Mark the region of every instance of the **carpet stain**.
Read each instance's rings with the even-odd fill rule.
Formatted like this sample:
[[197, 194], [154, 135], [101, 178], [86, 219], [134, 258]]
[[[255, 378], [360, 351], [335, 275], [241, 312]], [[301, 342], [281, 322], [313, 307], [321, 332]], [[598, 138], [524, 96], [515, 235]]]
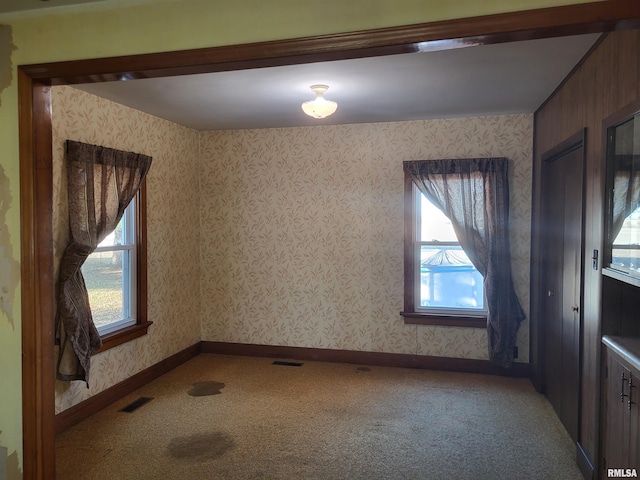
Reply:
[[194, 383], [188, 393], [191, 397], [209, 396], [214, 395], [221, 394], [221, 389], [225, 387], [225, 384], [223, 383], [212, 381], [208, 381], [206, 382], [202, 382]]
[[371, 370], [370, 368], [366, 367], [358, 367], [357, 370], [357, 372], [370, 372]]
[[212, 460], [221, 457], [236, 446], [235, 440], [230, 436], [223, 432], [211, 432], [213, 433], [197, 434], [173, 438], [169, 444], [168, 448], [168, 452], [171, 457], [181, 460], [198, 461]]

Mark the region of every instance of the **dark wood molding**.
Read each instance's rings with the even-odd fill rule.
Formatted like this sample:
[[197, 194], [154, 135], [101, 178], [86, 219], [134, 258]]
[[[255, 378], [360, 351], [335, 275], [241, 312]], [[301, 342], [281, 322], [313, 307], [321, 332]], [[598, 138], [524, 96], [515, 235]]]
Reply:
[[436, 315], [411, 312], [401, 312], [400, 315], [403, 316], [405, 324], [427, 325], [433, 325], [454, 327], [485, 328], [487, 327], [487, 321], [486, 317], [475, 317]]
[[510, 368], [499, 367], [486, 360], [481, 360], [389, 353], [295, 347], [203, 341], [201, 345], [201, 352], [206, 353], [289, 359], [367, 365], [385, 367], [412, 368], [486, 374], [514, 377], [529, 377], [529, 365], [522, 363], [513, 363]]
[[129, 394], [200, 354], [200, 343], [197, 343], [167, 358], [144, 370], [66, 410], [55, 416], [55, 433], [57, 434], [93, 415], [119, 399]]
[[23, 352], [24, 480], [55, 480], [53, 420], [54, 387], [53, 376], [53, 301], [51, 213], [51, 196], [47, 193], [51, 188], [51, 129], [49, 85], [115, 80], [126, 74], [132, 78], [141, 78], [251, 68], [392, 54], [431, 48], [436, 40], [451, 40], [450, 47], [473, 43], [498, 43], [526, 39], [637, 28], [640, 23], [640, 3], [635, 0], [615, 0], [415, 25], [302, 39], [200, 49], [178, 52], [83, 60], [24, 66], [18, 67], [18, 81], [20, 126], [21, 282]]
[[583, 128], [542, 154], [541, 158], [543, 162], [551, 162], [563, 156], [572, 151], [583, 147], [586, 140], [586, 128]]
[[145, 325], [150, 326], [152, 322], [148, 318], [148, 273], [147, 250], [148, 246], [147, 241], [147, 182], [146, 177], [142, 183], [138, 193], [135, 198], [136, 204], [136, 294], [137, 298], [136, 309], [136, 319], [138, 327]]
[[103, 346], [91, 355], [95, 355], [143, 336], [147, 334], [149, 327], [154, 323], [150, 321], [136, 324], [122, 329], [106, 335], [102, 337]]
[[414, 284], [416, 276], [414, 261], [414, 242], [416, 238], [415, 223], [415, 200], [413, 182], [409, 174], [405, 170], [404, 175], [404, 274], [404, 311], [407, 316], [415, 312], [415, 289]]
[[54, 433], [52, 423], [43, 420], [53, 417], [55, 382], [54, 372], [53, 265], [52, 247], [53, 243], [51, 204], [52, 200], [51, 131], [51, 99], [50, 86], [45, 82], [35, 81], [18, 68], [18, 89], [20, 144], [20, 195], [21, 245], [22, 371], [23, 464], [30, 467], [24, 469], [24, 480], [49, 478], [47, 473], [55, 470], [55, 459], [53, 449]]
[[[603, 119], [602, 126], [604, 134], [605, 136], [607, 129], [628, 120], [640, 111], [640, 98], [627, 104], [619, 110]], [[603, 150], [604, 156], [606, 159], [606, 144]]]
[[427, 43], [451, 39], [449, 44], [438, 43], [438, 49], [526, 40], [556, 36], [603, 32], [640, 26], [640, 4], [634, 0], [611, 0], [577, 5], [571, 5], [469, 18], [310, 37], [160, 53], [33, 65], [25, 66], [25, 71], [32, 79], [48, 79], [53, 85], [121, 80], [123, 75], [130, 79], [192, 74], [294, 64], [415, 52], [436, 47]]

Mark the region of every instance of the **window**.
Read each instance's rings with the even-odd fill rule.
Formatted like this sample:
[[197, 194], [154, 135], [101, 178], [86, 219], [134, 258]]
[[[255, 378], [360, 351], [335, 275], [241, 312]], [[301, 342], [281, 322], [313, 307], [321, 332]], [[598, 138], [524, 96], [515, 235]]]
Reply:
[[625, 119], [607, 128], [606, 200], [604, 265], [603, 274], [611, 276], [628, 283], [637, 284], [640, 278], [640, 111], [629, 117], [625, 109], [619, 114], [614, 115], [616, 119], [624, 115]]
[[82, 271], [89, 296], [93, 320], [100, 334], [104, 335], [135, 323], [136, 311], [136, 297], [135, 293], [136, 283], [135, 212], [135, 202], [131, 202], [126, 209], [115, 230], [104, 239], [87, 259], [82, 267]]
[[145, 194], [144, 185], [126, 209], [115, 230], [104, 239], [97, 248], [86, 260], [82, 267], [82, 271], [89, 297], [93, 320], [103, 341], [102, 351], [145, 334], [151, 322], [146, 322], [146, 235]]
[[486, 309], [482, 276], [473, 265], [459, 243], [450, 220], [418, 190], [409, 177], [405, 179], [405, 239], [411, 239], [405, 246], [405, 310], [403, 314], [406, 323], [436, 324], [440, 325], [484, 327], [486, 323]]

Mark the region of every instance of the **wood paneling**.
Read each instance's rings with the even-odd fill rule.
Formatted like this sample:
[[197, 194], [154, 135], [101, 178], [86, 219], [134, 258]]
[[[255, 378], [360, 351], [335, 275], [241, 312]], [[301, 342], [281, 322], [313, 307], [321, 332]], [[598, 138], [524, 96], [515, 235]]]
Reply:
[[602, 335], [610, 335], [628, 337], [640, 337], [640, 291], [639, 287], [616, 279], [605, 275], [602, 280]]
[[[586, 151], [585, 234], [584, 317], [582, 364], [581, 415], [579, 444], [593, 464], [598, 457], [601, 316], [600, 312], [602, 279], [600, 270], [591, 269], [591, 257], [593, 250], [602, 251], [603, 242], [604, 176], [603, 132], [602, 122], [605, 118], [638, 98], [640, 91], [640, 29], [609, 33], [556, 92], [535, 114], [534, 152], [534, 203], [532, 255], [532, 344], [537, 344], [540, 338], [541, 313], [535, 307], [540, 292], [535, 291], [539, 273], [539, 264], [541, 253], [536, 239], [539, 231], [541, 154], [581, 128], [587, 128]], [[536, 358], [532, 364], [533, 376], [540, 376], [540, 358]]]
[[20, 158], [21, 180], [22, 257], [23, 395], [25, 399], [24, 480], [51, 480], [55, 479], [53, 439], [53, 300], [51, 210], [51, 131], [49, 84], [67, 84], [116, 80], [125, 73], [137, 78], [231, 70], [411, 52], [430, 46], [423, 42], [450, 39], [450, 48], [469, 42], [490, 44], [516, 40], [630, 28], [640, 26], [640, 2], [633, 0], [615, 0], [441, 22], [299, 39], [145, 55], [84, 60], [19, 67]]

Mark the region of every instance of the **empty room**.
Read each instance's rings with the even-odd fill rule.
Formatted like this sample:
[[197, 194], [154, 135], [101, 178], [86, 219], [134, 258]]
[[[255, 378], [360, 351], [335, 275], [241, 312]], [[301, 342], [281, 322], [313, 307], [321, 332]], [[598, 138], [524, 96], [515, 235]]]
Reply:
[[506, 8], [490, 2], [476, 11], [432, 1], [432, 12], [411, 2], [372, 2], [358, 10], [336, 2], [320, 5], [242, 3], [236, 6], [192, 0], [52, 2], [0, 10], [0, 34], [6, 35], [8, 83], [0, 85], [6, 159], [2, 162], [5, 278], [2, 308], [3, 411], [0, 415], [0, 470], [8, 479], [175, 478], [408, 478], [602, 478], [637, 475], [639, 452], [635, 391], [638, 351], [640, 200], [640, 6], [625, 0]]

